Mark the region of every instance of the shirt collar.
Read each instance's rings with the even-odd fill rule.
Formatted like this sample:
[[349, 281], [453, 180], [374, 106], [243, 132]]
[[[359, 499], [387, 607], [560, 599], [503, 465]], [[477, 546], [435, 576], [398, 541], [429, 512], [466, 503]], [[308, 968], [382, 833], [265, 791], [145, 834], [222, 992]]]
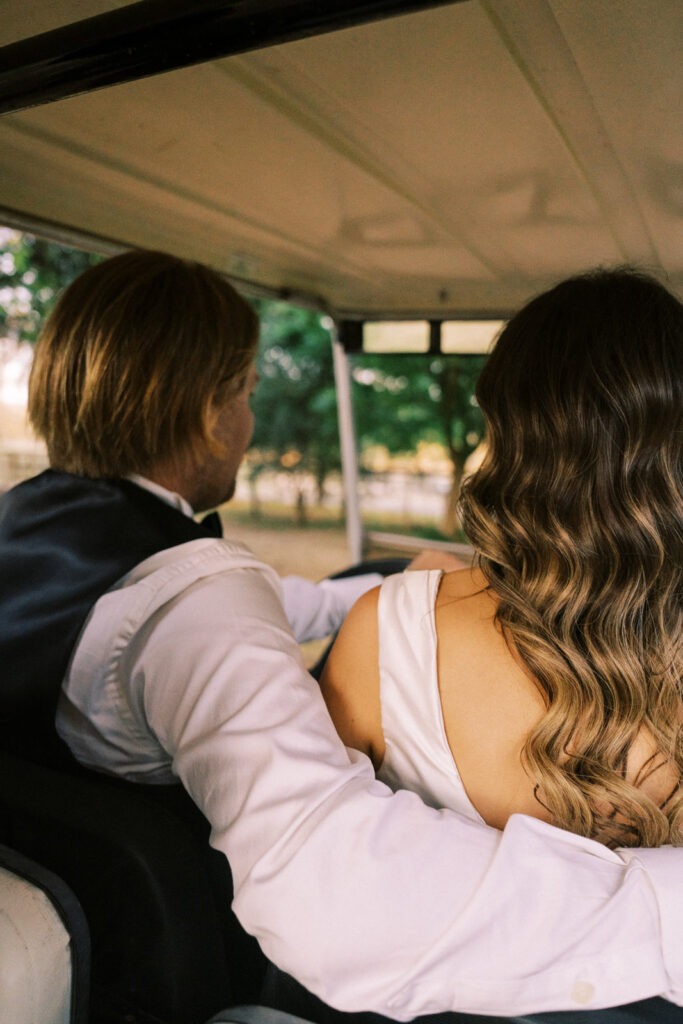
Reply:
[[194, 511], [188, 501], [180, 495], [167, 489], [143, 476], [135, 473], [131, 473], [125, 478], [135, 484], [153, 494], [170, 506], [177, 509], [190, 518], [194, 518]]

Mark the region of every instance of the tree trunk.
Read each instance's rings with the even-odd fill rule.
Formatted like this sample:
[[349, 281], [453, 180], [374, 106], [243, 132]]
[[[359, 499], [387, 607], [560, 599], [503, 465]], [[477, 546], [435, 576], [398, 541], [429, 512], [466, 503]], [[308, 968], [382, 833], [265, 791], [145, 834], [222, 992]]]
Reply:
[[322, 506], [325, 495], [325, 482], [327, 475], [327, 469], [325, 468], [319, 467], [315, 474], [316, 492], [316, 500], [318, 507]]
[[249, 476], [249, 483], [250, 500], [249, 513], [251, 519], [260, 520], [262, 517], [262, 512], [258, 492], [258, 476]]
[[307, 520], [305, 496], [303, 488], [297, 489], [296, 508], [296, 521], [299, 526], [304, 526], [307, 524]]

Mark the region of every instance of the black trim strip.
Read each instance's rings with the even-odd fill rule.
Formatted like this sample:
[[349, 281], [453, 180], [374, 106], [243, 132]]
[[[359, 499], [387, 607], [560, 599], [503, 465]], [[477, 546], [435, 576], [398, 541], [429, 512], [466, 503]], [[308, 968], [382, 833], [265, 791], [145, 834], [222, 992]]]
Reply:
[[441, 321], [433, 320], [433, 319], [429, 321], [429, 354], [441, 354]]
[[71, 989], [70, 1024], [86, 1024], [89, 1016], [91, 944], [88, 924], [79, 901], [69, 886], [54, 873], [16, 850], [0, 844], [0, 866], [33, 885], [45, 893], [52, 906], [64, 925], [70, 940], [71, 968]]
[[340, 319], [337, 325], [337, 332], [338, 338], [344, 350], [348, 354], [362, 353], [363, 331], [364, 320], [360, 320]]
[[15, 111], [93, 90], [240, 53], [424, 9], [448, 5], [465, 0], [355, 0], [232, 0], [198, 0], [194, 4], [183, 0], [142, 0], [124, 7], [10, 44], [0, 49], [0, 113]]

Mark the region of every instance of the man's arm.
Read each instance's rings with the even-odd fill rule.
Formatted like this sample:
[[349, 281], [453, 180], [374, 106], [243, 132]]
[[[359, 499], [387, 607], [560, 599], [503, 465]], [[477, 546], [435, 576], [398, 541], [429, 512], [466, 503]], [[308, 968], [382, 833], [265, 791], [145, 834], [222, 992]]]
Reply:
[[298, 643], [325, 637], [337, 631], [354, 603], [369, 590], [382, 582], [381, 574], [371, 573], [337, 579], [330, 579], [315, 583], [298, 576], [286, 576], [281, 579], [283, 605], [287, 619]]
[[[295, 637], [299, 643], [324, 637], [337, 631], [355, 602], [365, 593], [382, 582], [381, 574], [371, 572], [337, 579], [325, 579], [317, 584], [296, 575], [283, 577], [281, 581], [285, 612]], [[453, 555], [437, 550], [426, 550], [419, 553], [407, 566], [407, 570], [438, 569], [453, 571], [466, 567], [464, 562]]]
[[[265, 572], [231, 571], [203, 580], [169, 603], [123, 652], [122, 670], [130, 675], [146, 717], [164, 748], [172, 754], [174, 769], [212, 824], [212, 842], [230, 860], [235, 886], [234, 910], [271, 959], [331, 1005], [346, 1010], [373, 1010], [405, 1021], [419, 1014], [453, 1009], [502, 1014], [611, 1005], [665, 993], [683, 1004], [683, 942], [679, 942], [683, 896], [673, 877], [683, 866], [683, 851], [672, 851], [667, 863], [648, 862], [648, 851], [627, 857], [527, 817], [513, 816], [503, 834], [425, 805], [408, 791], [394, 795], [376, 780], [366, 756], [346, 751], [333, 730], [317, 686], [304, 671], [275, 589]], [[671, 901], [665, 928], [657, 895]]]

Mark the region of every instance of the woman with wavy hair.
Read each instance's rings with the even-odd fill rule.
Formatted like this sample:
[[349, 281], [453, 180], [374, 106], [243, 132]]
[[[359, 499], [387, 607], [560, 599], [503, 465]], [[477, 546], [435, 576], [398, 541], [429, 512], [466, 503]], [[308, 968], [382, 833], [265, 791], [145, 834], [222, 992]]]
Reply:
[[630, 270], [596, 271], [566, 281], [530, 302], [506, 325], [480, 377], [476, 394], [487, 423], [487, 452], [480, 469], [465, 483], [460, 501], [463, 526], [477, 554], [475, 567], [452, 573], [414, 572], [391, 578], [356, 604], [338, 638], [321, 683], [331, 713], [344, 742], [371, 755], [379, 776], [394, 788], [413, 788], [435, 806], [450, 806], [502, 828], [512, 813], [526, 813], [611, 846], [683, 844], [683, 721], [681, 568], [683, 560], [682, 412], [683, 408], [683, 305], [653, 278]]

